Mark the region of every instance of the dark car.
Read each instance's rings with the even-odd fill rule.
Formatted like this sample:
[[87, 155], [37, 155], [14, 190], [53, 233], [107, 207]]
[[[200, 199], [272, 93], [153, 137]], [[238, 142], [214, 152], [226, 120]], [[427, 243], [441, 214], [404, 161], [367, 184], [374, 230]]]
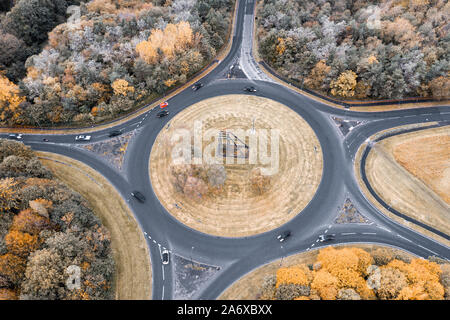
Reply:
[[287, 231], [285, 231], [277, 236], [277, 239], [281, 242], [285, 241], [289, 236], [290, 238], [291, 233], [288, 229]]
[[250, 87], [246, 87], [245, 86], [244, 91], [251, 92], [252, 92], [252, 93], [257, 91], [255, 87], [251, 86]]
[[165, 265], [169, 264], [170, 260], [170, 255], [168, 250], [163, 250], [161, 254], [162, 258], [162, 263]]
[[322, 242], [330, 241], [335, 239], [335, 235], [333, 234], [329, 234], [327, 235], [320, 235], [319, 237], [319, 241]]
[[195, 92], [196, 91], [202, 87], [205, 86], [201, 83], [197, 83], [193, 85], [192, 88]]
[[136, 198], [139, 202], [145, 202], [146, 199], [144, 195], [138, 191], [134, 191], [130, 193], [132, 194], [131, 195]]
[[122, 134], [122, 131], [118, 130], [115, 130], [111, 131], [108, 135], [109, 137], [113, 137], [118, 136]]
[[159, 118], [161, 118], [168, 115], [170, 113], [166, 110], [165, 110], [158, 112], [156, 116]]

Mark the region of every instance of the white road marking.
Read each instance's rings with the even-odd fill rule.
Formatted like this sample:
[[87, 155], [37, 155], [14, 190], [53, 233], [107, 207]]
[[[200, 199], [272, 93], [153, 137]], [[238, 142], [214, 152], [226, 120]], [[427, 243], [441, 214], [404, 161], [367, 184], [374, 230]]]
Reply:
[[407, 241], [412, 242], [412, 240], [410, 240], [398, 234], [397, 235], [397, 236]]
[[379, 227], [379, 228], [391, 233], [391, 231], [384, 227], [380, 226]]
[[353, 235], [357, 233], [355, 233], [341, 233], [341, 235]]

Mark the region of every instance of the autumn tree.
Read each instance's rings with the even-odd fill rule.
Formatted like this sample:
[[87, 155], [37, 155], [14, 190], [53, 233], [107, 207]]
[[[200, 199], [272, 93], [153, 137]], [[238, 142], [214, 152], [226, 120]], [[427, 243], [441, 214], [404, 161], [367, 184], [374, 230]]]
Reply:
[[331, 69], [331, 67], [327, 65], [325, 60], [320, 60], [314, 67], [311, 71], [308, 77], [305, 79], [304, 84], [310, 88], [318, 90], [323, 89], [324, 81], [325, 77], [330, 73]]
[[450, 78], [447, 76], [441, 76], [434, 79], [430, 82], [430, 88], [434, 99], [440, 100], [449, 99], [450, 97]]
[[18, 298], [17, 293], [15, 290], [7, 288], [0, 288], [0, 300], [17, 300]]
[[134, 93], [135, 90], [133, 86], [129, 85], [129, 84], [126, 80], [122, 79], [117, 79], [112, 83], [111, 87], [113, 88], [114, 92], [114, 94], [119, 95], [127, 96], [129, 92], [130, 93]]
[[13, 178], [3, 178], [5, 179], [0, 179], [0, 213], [8, 211], [17, 206], [16, 191], [13, 187], [17, 184], [16, 183]]
[[25, 258], [15, 255], [11, 253], [7, 253], [0, 256], [0, 275], [7, 277], [14, 285], [18, 285], [21, 281], [23, 277], [25, 270], [27, 262]]
[[34, 235], [38, 235], [42, 230], [47, 229], [51, 229], [51, 223], [49, 219], [39, 215], [35, 213], [30, 209], [20, 211], [17, 215], [14, 216], [13, 221], [11, 225], [10, 230], [14, 231], [18, 231]]
[[20, 96], [20, 94], [18, 86], [11, 82], [4, 76], [0, 74], [0, 121], [4, 121], [7, 119], [14, 120], [18, 118], [19, 116], [20, 109], [18, 109], [19, 105], [26, 99]]
[[158, 29], [153, 29], [147, 41], [142, 41], [136, 46], [136, 50], [142, 59], [146, 61], [149, 64], [155, 64], [161, 57], [158, 51], [161, 51], [163, 56], [172, 59], [176, 52], [179, 52], [192, 44], [193, 38], [193, 32], [188, 22], [183, 21], [176, 24], [168, 24], [164, 30]]
[[337, 80], [331, 81], [330, 86], [332, 95], [346, 98], [355, 96], [355, 90], [357, 83], [356, 79], [357, 77], [356, 73], [350, 70], [347, 70], [340, 74]]
[[25, 258], [32, 252], [38, 248], [40, 244], [39, 237], [36, 235], [32, 235], [28, 233], [24, 232], [17, 231], [11, 230], [5, 237], [5, 241], [8, 252]]

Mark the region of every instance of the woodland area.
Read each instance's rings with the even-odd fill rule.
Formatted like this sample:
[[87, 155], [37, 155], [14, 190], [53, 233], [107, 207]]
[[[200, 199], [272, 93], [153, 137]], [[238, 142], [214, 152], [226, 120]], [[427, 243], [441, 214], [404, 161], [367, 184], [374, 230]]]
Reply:
[[223, 45], [227, 37], [234, 0], [94, 0], [81, 2], [77, 0], [16, 0], [3, 2], [0, 8], [0, 101], [0, 126], [50, 126], [79, 123], [94, 123], [114, 118], [135, 108], [139, 102], [160, 96], [174, 86], [185, 83], [189, 78], [209, 63]]
[[[113, 278], [115, 267], [110, 244], [110, 236], [108, 231], [94, 214], [85, 199], [52, 176], [51, 172], [43, 166], [30, 148], [17, 141], [0, 139], [0, 299], [77, 299], [114, 299]], [[71, 279], [71, 266], [79, 266], [80, 276], [79, 288], [70, 288], [66, 282]]]
[[309, 1], [289, 0], [262, 0], [258, 11], [257, 32], [259, 51], [262, 58], [281, 75], [298, 85], [335, 98], [364, 100], [373, 99], [398, 99], [410, 97], [431, 97], [437, 100], [448, 99], [450, 94], [450, 39], [448, 18], [450, 14], [450, 3], [446, 0], [377, 0], [373, 1], [361, 0], [313, 0]]
[[389, 249], [380, 247], [370, 253], [361, 248], [349, 247], [337, 249], [333, 247], [328, 247], [320, 250], [314, 263], [297, 265], [279, 268], [275, 275], [266, 277], [261, 289], [260, 299], [291, 300], [435, 300], [450, 299], [450, 265], [447, 261], [432, 257], [428, 260], [416, 258], [410, 258], [406, 255], [394, 253]]

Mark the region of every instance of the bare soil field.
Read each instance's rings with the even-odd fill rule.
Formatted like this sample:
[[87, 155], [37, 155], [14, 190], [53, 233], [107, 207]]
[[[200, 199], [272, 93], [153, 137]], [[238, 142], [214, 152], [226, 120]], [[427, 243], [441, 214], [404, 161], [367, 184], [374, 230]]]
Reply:
[[[259, 298], [264, 280], [268, 277], [275, 275], [277, 270], [281, 267], [289, 267], [304, 264], [311, 264], [315, 261], [320, 249], [318, 249], [296, 254], [271, 262], [252, 271], [245, 275], [235, 282], [229, 287], [219, 296], [218, 300], [254, 300]], [[378, 249], [386, 250], [394, 255], [409, 258], [413, 258], [416, 256], [401, 250], [393, 248], [368, 244], [352, 244], [350, 245], [345, 245], [333, 246], [337, 248], [350, 247], [357, 247], [365, 250], [370, 253]]]
[[114, 282], [117, 300], [144, 300], [151, 299], [152, 291], [152, 274], [150, 256], [146, 242], [142, 232], [131, 211], [115, 189], [106, 179], [90, 167], [70, 158], [46, 152], [36, 152], [41, 162], [54, 173], [53, 174], [87, 199], [95, 213], [110, 232], [114, 259], [116, 267], [116, 272]]
[[[158, 135], [151, 152], [149, 167], [152, 186], [160, 201], [174, 218], [195, 230], [214, 235], [230, 237], [239, 237], [257, 234], [279, 227], [301, 212], [312, 199], [321, 180], [323, 164], [320, 143], [310, 126], [296, 113], [287, 107], [269, 99], [246, 95], [228, 95], [204, 100], [182, 111]], [[204, 154], [209, 146], [217, 142], [207, 138], [206, 132], [224, 130], [237, 133], [239, 129], [252, 131], [253, 127], [257, 137], [264, 128], [268, 132], [269, 142], [266, 152], [269, 158], [275, 153], [271, 143], [270, 129], [279, 130], [279, 161], [277, 169], [269, 178], [268, 190], [260, 194], [253, 189], [250, 180], [255, 169], [268, 168], [271, 164], [252, 163], [247, 159], [233, 159], [227, 158], [223, 163], [226, 173], [226, 179], [221, 189], [217, 192], [207, 194], [201, 197], [189, 197], [175, 187], [171, 179], [173, 160], [171, 139], [180, 130], [192, 131], [196, 121], [202, 122], [202, 133], [205, 137], [199, 147]]]
[[450, 169], [450, 127], [427, 129], [415, 132], [397, 135], [377, 142], [373, 147], [367, 158], [366, 165], [366, 172], [369, 182], [375, 191], [384, 201], [397, 210], [411, 217], [445, 233], [450, 233], [450, 208], [449, 203], [450, 195], [449, 191]]

